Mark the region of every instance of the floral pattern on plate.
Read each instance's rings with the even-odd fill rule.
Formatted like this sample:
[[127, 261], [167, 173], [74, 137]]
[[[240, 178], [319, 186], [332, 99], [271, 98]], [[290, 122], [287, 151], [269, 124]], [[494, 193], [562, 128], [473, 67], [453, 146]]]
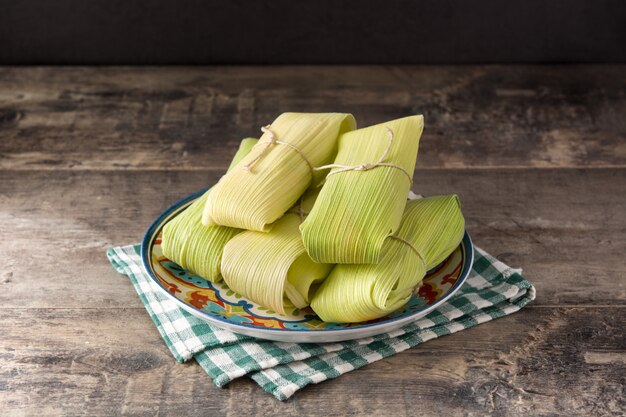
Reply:
[[[310, 308], [293, 311], [287, 316], [279, 314], [246, 299], [228, 288], [224, 282], [214, 283], [190, 272], [163, 256], [161, 248], [161, 231], [163, 226], [204, 192], [200, 191], [176, 203], [155, 220], [149, 229], [142, 245], [142, 255], [144, 264], [150, 275], [161, 288], [182, 307], [192, 314], [212, 324], [257, 337], [264, 337], [277, 331], [301, 334], [315, 334], [327, 332], [350, 331], [357, 335], [376, 334], [371, 328], [380, 328], [379, 332], [387, 331], [409, 321], [421, 317], [448, 298], [458, 289], [469, 273], [473, 256], [473, 250], [470, 238], [466, 233], [462, 243], [447, 259], [428, 273], [405, 307], [383, 318], [361, 323], [329, 323], [321, 321]], [[311, 341], [325, 341], [324, 337], [311, 339]], [[275, 340], [288, 340], [270, 336]], [[364, 332], [358, 332], [359, 329], [369, 329]], [[342, 340], [332, 336], [332, 340]], [[310, 341], [306, 337], [302, 340]]]

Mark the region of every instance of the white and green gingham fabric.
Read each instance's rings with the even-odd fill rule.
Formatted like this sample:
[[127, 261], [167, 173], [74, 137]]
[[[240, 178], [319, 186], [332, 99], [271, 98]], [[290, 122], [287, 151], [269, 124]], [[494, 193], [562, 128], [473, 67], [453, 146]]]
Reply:
[[195, 359], [211, 377], [215, 385], [222, 387], [237, 378], [247, 375], [279, 400], [285, 400], [306, 385], [331, 379], [434, 338], [450, 334], [516, 312], [535, 298], [535, 287], [520, 275], [521, 271], [513, 269], [477, 248], [472, 271], [465, 284], [453, 298], [425, 317], [390, 333], [346, 342], [318, 344], [302, 344], [266, 341], [236, 334], [208, 324], [184, 311], [162, 293], [159, 287], [153, 283], [142, 266], [139, 244], [108, 249], [107, 256], [116, 270], [130, 278], [141, 300], [175, 358], [181, 362]]

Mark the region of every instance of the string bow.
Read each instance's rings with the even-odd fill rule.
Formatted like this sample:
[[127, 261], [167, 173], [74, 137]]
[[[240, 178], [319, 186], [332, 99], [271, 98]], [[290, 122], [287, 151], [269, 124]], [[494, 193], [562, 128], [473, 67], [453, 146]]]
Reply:
[[337, 164], [331, 164], [313, 168], [316, 171], [327, 169], [337, 169], [330, 172], [327, 176], [334, 175], [338, 173], [350, 171], [367, 171], [379, 167], [392, 167], [398, 169], [404, 173], [412, 185], [412, 178], [409, 172], [403, 167], [399, 165], [387, 162], [384, 162], [388, 155], [394, 143], [394, 133], [392, 129], [388, 127], [386, 127], [389, 138], [389, 143], [379, 160], [373, 163], [368, 162], [353, 166]]
[[248, 172], [252, 172], [251, 167], [265, 155], [269, 150], [272, 145], [283, 145], [288, 147], [292, 149], [297, 152], [308, 165], [311, 171], [315, 170], [314, 169], [311, 163], [300, 149], [294, 145], [290, 143], [278, 140], [274, 132], [270, 129], [272, 125], [262, 126], [260, 130], [268, 135], [268, 140], [264, 140], [263, 142], [258, 142], [256, 146], [261, 145], [265, 145], [261, 152], [256, 155], [250, 162], [246, 164], [242, 167], [244, 171]]

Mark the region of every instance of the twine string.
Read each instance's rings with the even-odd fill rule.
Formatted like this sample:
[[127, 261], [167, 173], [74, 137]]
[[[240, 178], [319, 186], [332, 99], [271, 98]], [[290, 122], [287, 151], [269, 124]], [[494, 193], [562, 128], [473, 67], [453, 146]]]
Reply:
[[422, 262], [425, 270], [427, 265], [426, 261], [424, 257], [418, 249], [410, 242], [405, 239], [400, 237], [396, 235], [391, 235], [387, 237], [400, 241], [401, 242], [402, 242], [408, 246], [415, 252]]
[[287, 212], [299, 216], [301, 223], [303, 222], [310, 213], [310, 212], [304, 210], [303, 202], [304, 204], [304, 195], [302, 195], [298, 200], [296, 204], [290, 208]]
[[350, 171], [367, 171], [379, 167], [392, 167], [398, 169], [406, 175], [412, 185], [413, 182], [410, 174], [403, 166], [387, 162], [384, 162], [388, 155], [394, 143], [394, 133], [392, 129], [388, 127], [386, 127], [389, 138], [389, 144], [382, 155], [377, 162], [371, 163], [365, 163], [353, 166], [337, 164], [331, 164], [313, 168], [316, 171], [327, 169], [337, 169], [330, 172], [327, 177], [338, 173]]
[[300, 200], [298, 207], [298, 215], [299, 213], [301, 223], [304, 222], [305, 218], [305, 216], [309, 213], [305, 213], [303, 209], [303, 200], [301, 197]]
[[288, 147], [292, 149], [297, 152], [308, 165], [313, 174], [314, 168], [311, 163], [301, 150], [293, 144], [279, 140], [276, 137], [275, 133], [270, 129], [272, 125], [262, 126], [261, 129], [262, 132], [268, 134], [269, 139], [262, 142], [258, 142], [256, 146], [261, 145], [266, 145], [250, 162], [243, 166], [243, 170], [247, 172], [252, 172], [251, 170], [252, 166], [262, 158], [269, 150], [272, 145], [283, 145]]

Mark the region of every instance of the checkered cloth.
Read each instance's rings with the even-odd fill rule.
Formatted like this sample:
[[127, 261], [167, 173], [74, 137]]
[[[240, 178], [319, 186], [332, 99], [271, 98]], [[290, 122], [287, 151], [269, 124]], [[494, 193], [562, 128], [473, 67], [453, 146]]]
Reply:
[[210, 325], [182, 310], [153, 283], [142, 266], [139, 244], [108, 249], [107, 255], [114, 269], [130, 278], [145, 307], [173, 355], [181, 362], [195, 359], [220, 388], [237, 378], [247, 375], [279, 400], [285, 400], [306, 385], [331, 379], [434, 338], [450, 334], [516, 312], [535, 298], [535, 287], [520, 275], [521, 271], [513, 269], [477, 248], [473, 268], [465, 284], [453, 298], [420, 320], [388, 333], [347, 342], [317, 344], [302, 344], [266, 341], [236, 334]]

